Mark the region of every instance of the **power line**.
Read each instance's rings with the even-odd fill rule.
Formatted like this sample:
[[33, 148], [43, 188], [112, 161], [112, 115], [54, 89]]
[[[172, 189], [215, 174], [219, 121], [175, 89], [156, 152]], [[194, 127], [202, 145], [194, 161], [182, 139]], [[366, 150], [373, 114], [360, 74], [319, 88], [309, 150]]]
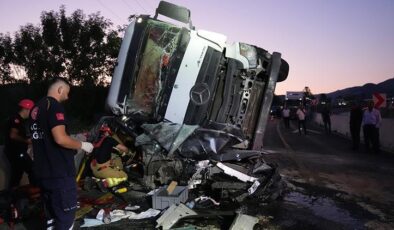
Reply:
[[140, 4], [138, 0], [134, 0], [147, 14], [149, 12]]
[[123, 19], [113, 11], [102, 3], [101, 0], [97, 0], [100, 4], [102, 7], [103, 7], [112, 14], [120, 20], [120, 22], [122, 22], [125, 20]]
[[150, 1], [146, 0], [145, 3], [147, 3], [148, 7], [152, 9], [153, 9], [154, 12], [156, 8], [157, 7], [152, 6], [149, 2]]
[[122, 1], [131, 11], [135, 13], [136, 11], [132, 8], [134, 7], [130, 7], [132, 6], [126, 2], [128, 1], [123, 0]]

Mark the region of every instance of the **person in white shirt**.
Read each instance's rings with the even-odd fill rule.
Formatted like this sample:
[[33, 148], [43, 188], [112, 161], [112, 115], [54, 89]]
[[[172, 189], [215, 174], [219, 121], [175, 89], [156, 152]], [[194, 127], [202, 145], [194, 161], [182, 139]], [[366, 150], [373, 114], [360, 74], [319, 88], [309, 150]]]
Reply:
[[282, 116], [284, 121], [285, 127], [286, 128], [288, 129], [290, 127], [289, 123], [290, 117], [290, 112], [289, 108], [285, 105], [282, 111]]
[[305, 130], [304, 131], [305, 136], [307, 133], [305, 121], [306, 114], [306, 110], [303, 105], [300, 105], [299, 108], [298, 108], [296, 113], [298, 118], [298, 127], [300, 135], [301, 133], [301, 129]]
[[370, 148], [370, 144], [372, 144], [373, 151], [376, 153], [380, 153], [379, 138], [379, 128], [381, 124], [381, 115], [379, 110], [375, 108], [374, 107], [374, 102], [372, 101], [368, 104], [368, 108], [364, 111], [362, 123], [364, 136], [365, 145], [368, 152]]

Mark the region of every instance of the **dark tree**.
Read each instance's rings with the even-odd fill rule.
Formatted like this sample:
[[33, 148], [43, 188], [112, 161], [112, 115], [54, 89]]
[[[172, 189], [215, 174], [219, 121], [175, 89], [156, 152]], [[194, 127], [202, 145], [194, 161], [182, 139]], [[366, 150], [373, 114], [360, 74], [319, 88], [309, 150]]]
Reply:
[[24, 25], [15, 34], [14, 41], [8, 36], [0, 34], [0, 79], [3, 83], [10, 82], [15, 78], [9, 68], [13, 65], [23, 69], [26, 73], [28, 78], [31, 83], [46, 81], [54, 76], [60, 76], [68, 78], [73, 84], [90, 86], [99, 85], [105, 85], [107, 77], [112, 75], [118, 52], [120, 47], [121, 39], [117, 30], [112, 28], [112, 23], [97, 13], [86, 16], [82, 10], [76, 10], [69, 16], [66, 15], [65, 6], [61, 6], [59, 12], [51, 11], [45, 11], [41, 13], [41, 24], [36, 26], [31, 24]]
[[101, 85], [105, 83], [105, 78], [112, 75], [117, 55], [119, 51], [121, 40], [116, 30], [111, 29], [112, 23], [108, 20], [104, 18], [97, 13], [87, 16], [80, 10], [74, 11], [70, 17], [66, 16], [64, 7], [61, 7], [58, 19], [58, 27], [60, 31], [62, 53], [64, 57], [65, 69], [65, 73], [73, 83], [81, 83], [88, 86]]
[[30, 24], [21, 27], [19, 31], [15, 33], [14, 43], [13, 45], [15, 58], [13, 64], [21, 66], [24, 68], [28, 77], [31, 82], [41, 81], [47, 77], [46, 71], [47, 65], [45, 61], [48, 55], [47, 49], [45, 49], [40, 29], [40, 27]]
[[6, 35], [0, 33], [0, 83], [3, 84], [10, 83], [14, 81], [11, 74], [11, 64], [13, 59], [13, 55], [12, 40], [9, 34], [4, 34]]
[[65, 67], [64, 68], [65, 59], [63, 54], [63, 50], [61, 40], [61, 36], [58, 20], [59, 14], [53, 11], [49, 12], [42, 12], [41, 17], [42, 35], [45, 46], [44, 49], [46, 49], [48, 54], [45, 61], [47, 65], [46, 73], [50, 76], [55, 76], [64, 75]]

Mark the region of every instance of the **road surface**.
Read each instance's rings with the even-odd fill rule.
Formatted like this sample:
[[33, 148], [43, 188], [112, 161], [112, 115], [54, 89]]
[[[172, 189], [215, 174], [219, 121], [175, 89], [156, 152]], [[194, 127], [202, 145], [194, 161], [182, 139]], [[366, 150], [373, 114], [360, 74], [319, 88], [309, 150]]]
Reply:
[[275, 203], [266, 213], [273, 216], [273, 223], [283, 229], [394, 229], [394, 154], [384, 152], [378, 155], [366, 152], [361, 145], [359, 151], [351, 151], [351, 141], [334, 133], [326, 134], [322, 128], [311, 124], [307, 125], [308, 135], [299, 134], [296, 121], [291, 122], [291, 129], [285, 129], [283, 122], [278, 119], [268, 120], [268, 125], [264, 140], [264, 145], [268, 153], [265, 158], [270, 162], [276, 162], [279, 166], [280, 173], [288, 184], [289, 192], [285, 194], [283, 200]]

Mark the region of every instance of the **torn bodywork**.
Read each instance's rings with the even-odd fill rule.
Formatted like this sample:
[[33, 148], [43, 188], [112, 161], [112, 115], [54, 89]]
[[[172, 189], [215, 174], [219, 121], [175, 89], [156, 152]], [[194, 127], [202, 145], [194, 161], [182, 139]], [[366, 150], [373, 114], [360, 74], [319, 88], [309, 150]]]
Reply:
[[[249, 198], [264, 200], [275, 198], [280, 194], [275, 191], [280, 178], [275, 165], [268, 165], [263, 158], [263, 137], [276, 83], [286, 79], [289, 69], [287, 62], [281, 58], [281, 53], [271, 53], [256, 46], [238, 42], [227, 44], [225, 35], [195, 29], [191, 23], [189, 10], [161, 1], [154, 18], [146, 15], [135, 16], [125, 33], [107, 100], [107, 105], [114, 115], [101, 121], [112, 128], [133, 149], [138, 153], [133, 165], [139, 165], [138, 179], [145, 187], [154, 188], [174, 180], [190, 189], [203, 190], [214, 198], [228, 198], [239, 202]], [[157, 19], [160, 14], [185, 23], [184, 27]]]

